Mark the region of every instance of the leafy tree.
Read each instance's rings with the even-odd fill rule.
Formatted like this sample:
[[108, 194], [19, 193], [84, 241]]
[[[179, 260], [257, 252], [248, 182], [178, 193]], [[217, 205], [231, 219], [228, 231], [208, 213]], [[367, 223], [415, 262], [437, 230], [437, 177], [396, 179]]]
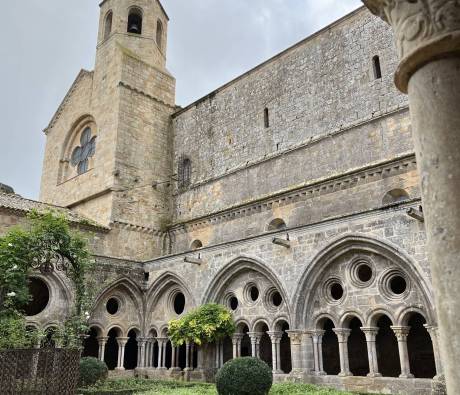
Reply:
[[192, 311], [183, 317], [177, 320], [173, 320], [169, 322], [168, 334], [174, 346], [179, 346], [187, 342], [192, 342], [198, 345], [205, 343], [211, 343], [232, 335], [235, 331], [235, 327], [232, 315], [226, 307], [216, 304], [206, 304]]
[[[92, 263], [85, 239], [78, 233], [70, 229], [69, 223], [63, 214], [52, 212], [39, 213], [33, 210], [27, 217], [28, 220], [26, 226], [13, 228], [4, 236], [0, 238], [0, 327], [4, 329], [11, 327], [13, 337], [17, 335], [21, 327], [25, 327], [23, 311], [30, 299], [28, 284], [28, 279], [35, 269], [44, 273], [55, 270], [63, 271], [73, 283], [75, 294], [75, 304], [71, 315], [59, 330], [60, 345], [64, 347], [77, 347], [79, 343], [79, 337], [88, 331], [87, 322], [89, 316], [88, 312], [91, 302], [91, 298], [88, 291], [85, 276]], [[17, 342], [11, 342], [12, 346], [17, 347]]]

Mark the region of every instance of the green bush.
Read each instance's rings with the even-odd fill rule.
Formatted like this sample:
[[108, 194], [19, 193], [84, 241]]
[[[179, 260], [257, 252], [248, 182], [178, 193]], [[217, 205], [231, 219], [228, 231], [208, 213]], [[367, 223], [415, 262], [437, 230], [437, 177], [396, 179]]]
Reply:
[[232, 360], [226, 363], [216, 375], [216, 384], [219, 395], [268, 395], [273, 382], [273, 377], [270, 367], [264, 362], [258, 359], [250, 357], [245, 357]]
[[106, 380], [108, 376], [108, 369], [105, 363], [101, 361], [96, 358], [90, 357], [85, 357], [80, 360], [80, 373], [79, 386], [84, 387], [91, 386], [97, 383], [97, 382]]

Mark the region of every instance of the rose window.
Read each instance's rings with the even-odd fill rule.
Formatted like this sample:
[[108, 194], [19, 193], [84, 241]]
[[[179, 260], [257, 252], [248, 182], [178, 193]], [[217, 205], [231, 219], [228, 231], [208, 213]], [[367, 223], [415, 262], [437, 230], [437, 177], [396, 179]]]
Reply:
[[71, 164], [73, 167], [77, 167], [77, 171], [79, 175], [84, 173], [88, 171], [89, 163], [89, 159], [94, 156], [96, 147], [96, 136], [92, 137], [92, 131], [88, 126], [82, 133], [80, 139], [80, 145], [73, 150], [71, 158]]

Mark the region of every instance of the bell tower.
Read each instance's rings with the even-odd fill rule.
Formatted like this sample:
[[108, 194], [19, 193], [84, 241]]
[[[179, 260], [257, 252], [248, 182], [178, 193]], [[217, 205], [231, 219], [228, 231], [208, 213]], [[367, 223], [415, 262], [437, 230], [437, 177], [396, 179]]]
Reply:
[[164, 69], [166, 62], [167, 32], [168, 17], [161, 4], [158, 0], [105, 0], [100, 5], [100, 15], [98, 41], [98, 50], [114, 41], [137, 56], [142, 60], [149, 64]]
[[70, 208], [112, 229], [107, 243], [108, 255], [146, 260], [161, 254], [161, 232], [170, 221], [171, 205], [172, 151], [171, 114], [175, 112], [175, 80], [166, 69], [166, 54], [168, 17], [159, 0], [104, 0], [100, 5], [100, 17], [95, 66], [92, 72], [82, 70], [49, 125], [45, 130], [47, 137], [41, 187], [41, 201]]

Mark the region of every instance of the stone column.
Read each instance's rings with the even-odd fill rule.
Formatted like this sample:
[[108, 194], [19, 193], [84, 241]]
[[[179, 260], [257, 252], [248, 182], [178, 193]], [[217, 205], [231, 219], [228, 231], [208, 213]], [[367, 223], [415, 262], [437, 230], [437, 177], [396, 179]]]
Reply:
[[348, 340], [351, 330], [346, 328], [337, 328], [332, 330], [337, 334], [339, 347], [341, 371], [339, 374], [340, 377], [353, 376], [349, 368], [348, 344]]
[[158, 362], [157, 369], [165, 369], [163, 362], [163, 355], [165, 351], [165, 339], [163, 338], [157, 338], [158, 346]]
[[382, 376], [379, 372], [377, 356], [376, 345], [376, 337], [378, 333], [379, 329], [378, 327], [361, 327], [361, 329], [365, 335], [367, 344], [368, 357], [369, 365], [369, 372], [368, 377], [380, 377]]
[[171, 368], [173, 371], [176, 367], [176, 347], [171, 343], [172, 344], [171, 361]]
[[165, 369], [166, 369], [166, 354], [168, 339], [164, 339], [163, 342], [162, 360], [162, 368]]
[[407, 344], [407, 337], [411, 328], [407, 326], [391, 326], [391, 328], [395, 334], [397, 338], [401, 369], [401, 375], [398, 377], [405, 378], [413, 378], [414, 376], [410, 373], [410, 369], [408, 353]]
[[239, 358], [241, 355], [241, 345], [244, 334], [240, 333], [235, 333], [232, 338], [233, 350], [233, 359]]
[[401, 91], [408, 94], [417, 159], [421, 181], [423, 204], [427, 234], [429, 260], [431, 265], [434, 291], [437, 306], [441, 351], [448, 393], [460, 394], [460, 376], [457, 371], [460, 358], [460, 336], [458, 330], [460, 326], [460, 265], [458, 261], [460, 254], [460, 206], [458, 202], [460, 195], [460, 110], [460, 5], [458, 1], [448, 0], [363, 0], [371, 11], [389, 23], [393, 28], [401, 62], [396, 72], [395, 83]]
[[105, 357], [105, 348], [109, 337], [98, 337], [97, 339], [99, 347], [98, 354], [98, 358], [100, 361], [104, 361]]
[[271, 332], [267, 332], [271, 340], [272, 350], [272, 370], [274, 374], [282, 374], [283, 372], [281, 369], [280, 347], [280, 343], [282, 338], [283, 332], [273, 331], [269, 331]]
[[432, 342], [434, 356], [436, 368], [436, 374], [435, 379], [439, 378], [443, 373], [442, 363], [441, 361], [439, 349], [438, 336], [438, 328], [434, 326], [430, 326], [426, 324], [424, 325], [430, 335]]
[[290, 330], [286, 331], [290, 339], [291, 347], [292, 372], [293, 373], [298, 373], [302, 371], [302, 341], [303, 335], [302, 331], [298, 330]]
[[264, 333], [256, 332], [248, 332], [248, 334], [251, 340], [252, 354], [252, 356], [256, 358], [260, 358], [259, 347], [261, 338], [263, 334]]
[[190, 363], [190, 356], [191, 344], [190, 342], [186, 342], [186, 365], [184, 370], [187, 371], [191, 370]]
[[139, 368], [143, 368], [146, 367], [146, 360], [145, 356], [146, 352], [146, 346], [148, 339], [144, 338], [139, 338], [138, 341], [138, 366]]
[[119, 337], [115, 340], [117, 340], [118, 346], [118, 361], [117, 365], [116, 370], [124, 370], [124, 362], [125, 348], [127, 341], [128, 343], [129, 338], [125, 337]]
[[216, 369], [219, 369], [221, 367], [220, 364], [220, 342], [221, 342], [220, 340], [216, 340], [215, 345], [215, 365]]
[[311, 336], [313, 345], [314, 361], [314, 369], [315, 375], [325, 375], [323, 364], [322, 345], [322, 341], [325, 331], [323, 330], [316, 330], [311, 332]]

